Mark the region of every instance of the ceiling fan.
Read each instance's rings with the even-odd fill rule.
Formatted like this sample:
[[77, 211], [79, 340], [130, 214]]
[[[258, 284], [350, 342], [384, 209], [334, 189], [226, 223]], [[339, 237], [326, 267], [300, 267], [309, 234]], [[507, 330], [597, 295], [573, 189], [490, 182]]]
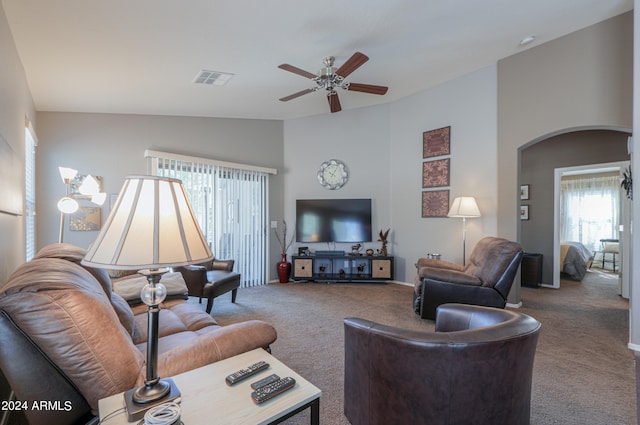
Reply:
[[316, 83], [315, 87], [303, 90], [281, 98], [279, 100], [285, 102], [299, 97], [303, 95], [323, 89], [326, 91], [331, 113], [342, 111], [336, 88], [341, 88], [345, 90], [381, 95], [385, 95], [389, 87], [373, 85], [347, 82], [344, 79], [370, 59], [361, 52], [356, 52], [341, 66], [337, 70], [334, 66], [335, 59], [333, 56], [327, 57], [323, 60], [325, 67], [320, 70], [317, 75], [288, 64], [282, 64], [277, 67], [310, 79]]

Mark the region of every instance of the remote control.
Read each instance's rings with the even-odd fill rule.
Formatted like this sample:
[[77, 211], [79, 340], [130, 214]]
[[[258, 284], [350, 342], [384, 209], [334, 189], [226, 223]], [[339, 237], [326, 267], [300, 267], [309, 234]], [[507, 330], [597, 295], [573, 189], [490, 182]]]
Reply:
[[227, 376], [225, 380], [228, 385], [232, 385], [245, 379], [269, 367], [269, 364], [263, 361], [260, 361], [246, 368], [241, 369], [234, 373]]
[[260, 404], [292, 388], [295, 386], [295, 379], [291, 377], [285, 377], [274, 382], [257, 389], [250, 394], [252, 398], [256, 404]]
[[266, 385], [276, 381], [280, 379], [280, 378], [277, 374], [274, 374], [255, 382], [251, 384], [251, 388], [255, 390]]

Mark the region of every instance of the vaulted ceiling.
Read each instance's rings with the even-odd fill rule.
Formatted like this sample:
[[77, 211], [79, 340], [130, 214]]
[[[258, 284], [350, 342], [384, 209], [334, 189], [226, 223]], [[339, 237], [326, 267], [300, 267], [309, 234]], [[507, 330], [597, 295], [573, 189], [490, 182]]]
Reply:
[[[186, 0], [2, 0], [2, 4], [38, 111], [52, 111], [145, 114], [274, 119], [285, 119], [330, 113], [326, 97], [321, 90], [281, 103], [278, 98], [315, 86], [311, 80], [277, 68], [283, 62], [316, 74], [321, 69], [325, 57], [334, 55], [337, 68], [357, 50], [371, 58], [347, 78], [351, 82], [389, 86], [385, 96], [339, 90], [342, 110], [393, 101], [495, 63], [500, 59], [633, 9], [633, 0], [325, 0], [321, 2], [302, 0]], [[194, 80], [202, 70], [234, 74], [225, 85], [195, 84]], [[532, 43], [522, 46], [518, 42], [532, 34], [536, 37]]]

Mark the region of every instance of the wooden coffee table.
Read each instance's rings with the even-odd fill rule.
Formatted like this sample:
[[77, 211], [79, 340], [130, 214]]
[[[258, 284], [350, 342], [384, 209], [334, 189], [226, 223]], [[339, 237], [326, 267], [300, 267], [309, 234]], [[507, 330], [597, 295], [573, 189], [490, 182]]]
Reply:
[[[319, 389], [271, 355], [262, 349], [255, 350], [171, 377], [174, 381], [181, 393], [182, 422], [189, 425], [198, 425], [277, 424], [309, 407], [311, 411], [311, 425], [319, 425], [319, 400], [322, 393]], [[291, 375], [296, 381], [295, 387], [259, 405], [255, 404], [250, 395], [252, 391], [250, 384], [274, 373], [283, 378]], [[261, 360], [266, 361], [271, 367], [230, 387], [225, 382], [226, 376], [240, 369], [245, 368]], [[123, 393], [99, 400], [99, 415], [101, 419], [125, 406]], [[127, 413], [123, 410], [106, 420], [104, 425], [127, 424]]]

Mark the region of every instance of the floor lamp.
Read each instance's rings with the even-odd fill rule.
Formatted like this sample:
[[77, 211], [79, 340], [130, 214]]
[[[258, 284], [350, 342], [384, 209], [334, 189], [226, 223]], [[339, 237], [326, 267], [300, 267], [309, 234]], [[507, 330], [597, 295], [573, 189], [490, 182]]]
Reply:
[[[57, 207], [60, 212], [60, 216], [59, 243], [63, 243], [65, 215], [74, 213], [78, 210], [80, 206], [77, 199], [89, 199], [93, 203], [100, 206], [106, 201], [106, 193], [100, 192], [101, 188], [97, 180], [90, 175], [84, 176], [78, 176], [78, 170], [65, 167], [58, 167], [61, 178], [65, 185], [65, 196], [58, 200]], [[74, 183], [78, 183], [78, 192], [74, 193], [71, 188]], [[81, 177], [81, 181], [76, 180]]]
[[148, 307], [148, 330], [146, 376], [144, 385], [124, 392], [129, 421], [140, 419], [149, 408], [176, 398], [181, 394], [171, 379], [160, 379], [157, 371], [158, 353], [158, 323], [160, 307], [166, 296], [166, 289], [160, 281], [161, 276], [170, 267], [175, 267], [212, 260], [213, 255], [196, 219], [181, 181], [176, 179], [153, 176], [131, 176], [126, 179], [115, 204], [104, 226], [82, 261], [84, 265], [120, 270], [137, 270], [148, 278], [148, 284], [141, 290], [141, 299]]
[[456, 197], [453, 202], [451, 207], [447, 215], [448, 217], [463, 218], [463, 231], [462, 235], [463, 247], [463, 265], [466, 265], [466, 219], [471, 218], [480, 217], [481, 215], [480, 211], [474, 197]]

